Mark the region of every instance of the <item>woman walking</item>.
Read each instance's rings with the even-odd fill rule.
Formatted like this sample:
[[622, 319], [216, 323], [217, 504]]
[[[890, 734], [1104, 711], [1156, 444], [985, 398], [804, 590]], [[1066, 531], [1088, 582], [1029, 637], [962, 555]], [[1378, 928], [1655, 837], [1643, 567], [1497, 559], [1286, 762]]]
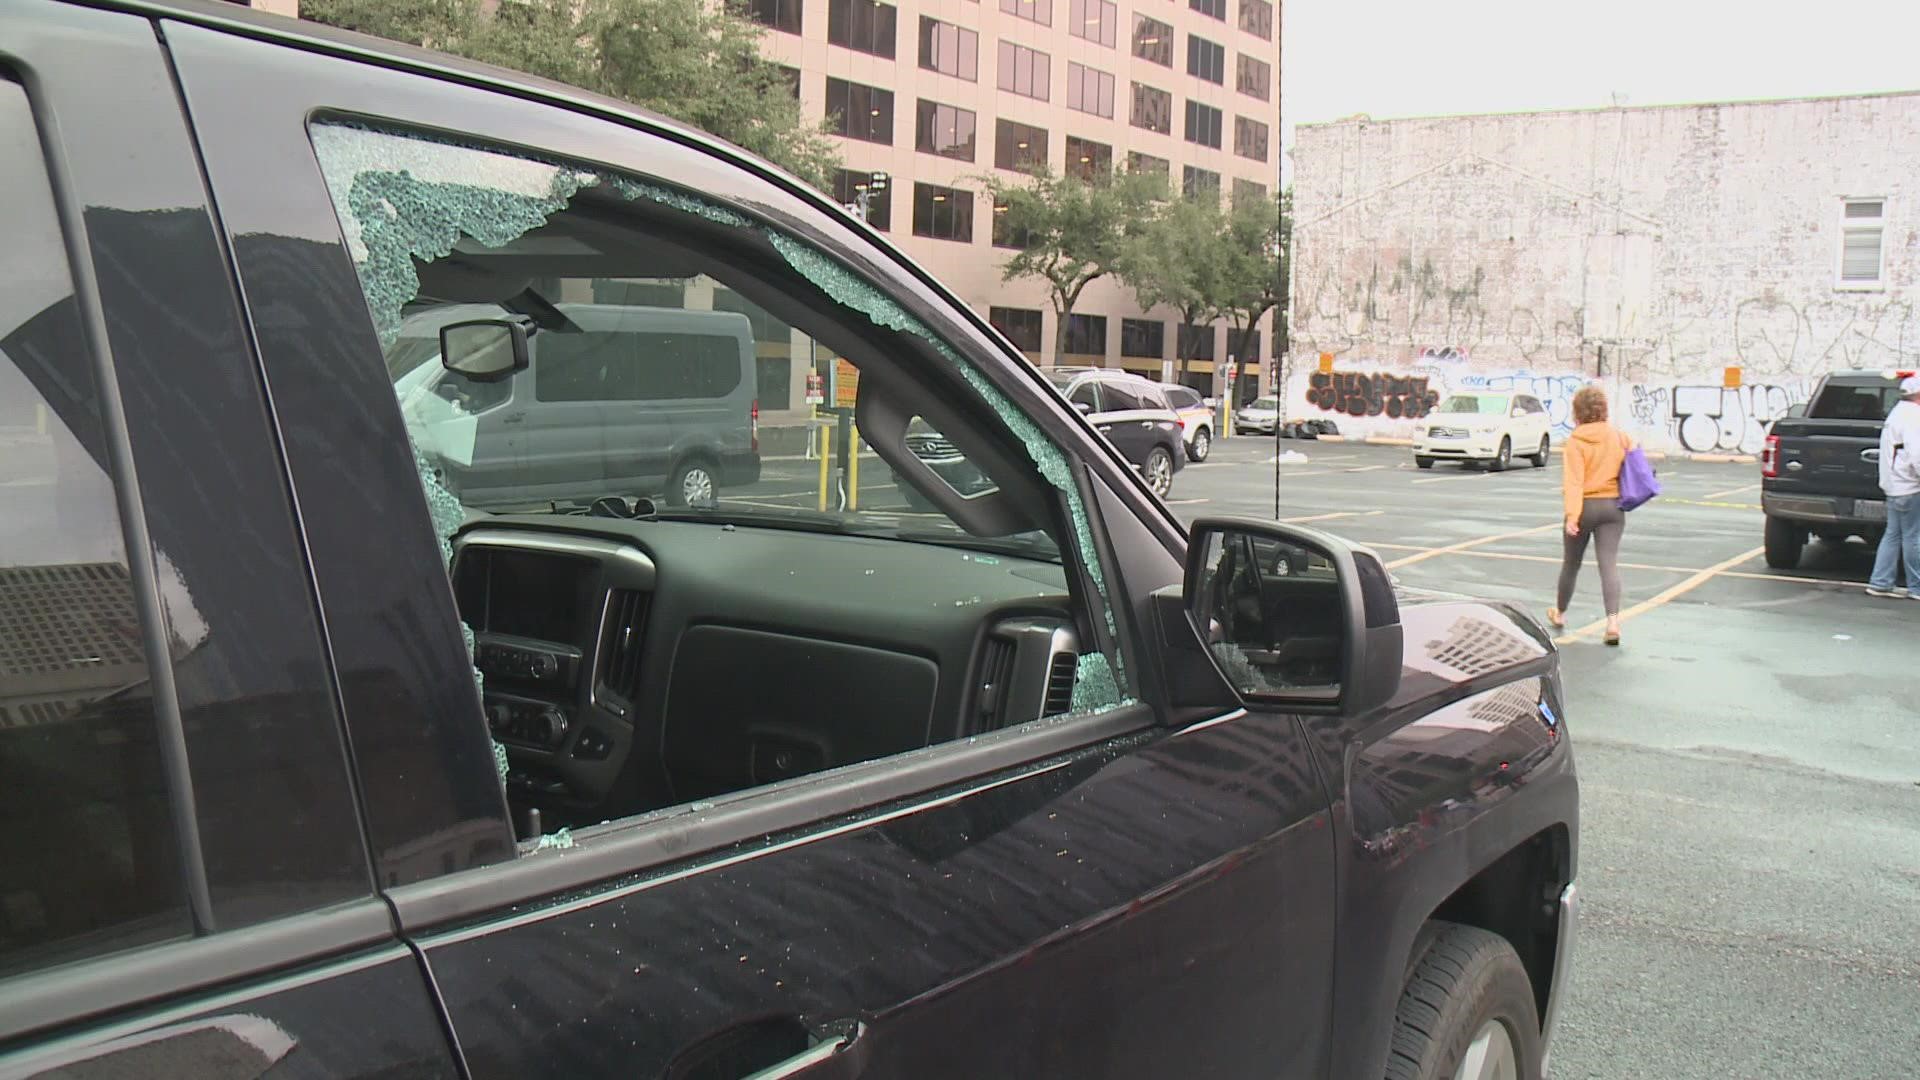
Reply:
[[1620, 506], [1619, 475], [1632, 441], [1608, 421], [1608, 403], [1603, 389], [1590, 385], [1576, 392], [1572, 406], [1576, 426], [1565, 444], [1563, 459], [1563, 502], [1564, 516], [1563, 561], [1559, 576], [1556, 606], [1547, 610], [1549, 624], [1562, 630], [1589, 540], [1594, 540], [1601, 579], [1602, 597], [1606, 611], [1605, 640], [1608, 645], [1620, 644], [1618, 551], [1625, 524], [1625, 515]]

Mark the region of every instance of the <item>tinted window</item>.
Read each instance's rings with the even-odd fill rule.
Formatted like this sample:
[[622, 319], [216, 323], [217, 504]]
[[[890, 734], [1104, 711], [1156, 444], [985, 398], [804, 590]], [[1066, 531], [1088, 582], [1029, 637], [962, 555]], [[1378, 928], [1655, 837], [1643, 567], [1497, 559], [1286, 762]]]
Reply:
[[1174, 31], [1171, 25], [1141, 14], [1135, 14], [1132, 49], [1134, 57], [1171, 68], [1173, 60], [1173, 41]]
[[1237, 62], [1236, 87], [1238, 91], [1263, 100], [1270, 100], [1272, 81], [1271, 66], [1266, 62], [1244, 53], [1239, 55]]
[[738, 339], [712, 335], [636, 331], [630, 332], [544, 333], [534, 339], [535, 395], [541, 402], [697, 400], [725, 397], [740, 385], [742, 344]]
[[1189, 39], [1188, 73], [1218, 84], [1224, 84], [1225, 68], [1225, 51], [1224, 46], [1190, 34]]
[[896, 55], [897, 10], [894, 6], [870, 0], [829, 0], [829, 43], [889, 59]]
[[1036, 127], [1000, 118], [996, 123], [995, 165], [999, 168], [1027, 172], [1035, 171], [1046, 166], [1048, 159], [1048, 131], [1044, 128]]
[[1184, 387], [1165, 387], [1163, 391], [1171, 407], [1177, 410], [1183, 410], [1202, 406], [1202, 399], [1198, 392], [1190, 388]]
[[999, 330], [1019, 349], [1029, 352], [1039, 352], [1042, 347], [1042, 312], [1034, 309], [1022, 309], [997, 306], [990, 308], [989, 322]]
[[829, 77], [827, 81], [827, 111], [836, 133], [859, 140], [889, 144], [893, 141], [893, 95], [891, 91]]
[[1218, 149], [1222, 144], [1223, 114], [1221, 110], [1195, 100], [1190, 100], [1186, 103], [1184, 136], [1187, 141]]
[[1044, 25], [1051, 25], [1051, 0], [1001, 0], [1001, 10]]
[[916, 182], [914, 188], [913, 233], [918, 236], [962, 242], [972, 242], [973, 196], [971, 192], [942, 186]]
[[1886, 418], [1898, 400], [1897, 384], [1890, 384], [1883, 386], [1829, 385], [1815, 398], [1808, 411], [1808, 417], [1819, 419], [1878, 420]]
[[1072, 35], [1090, 40], [1111, 48], [1116, 44], [1119, 15], [1117, 5], [1110, 0], [1070, 0], [1070, 18], [1069, 31]]
[[1112, 171], [1112, 149], [1110, 145], [1069, 135], [1066, 141], [1066, 174], [1090, 182], [1109, 176]]
[[1131, 85], [1132, 104], [1129, 122], [1134, 126], [1163, 134], [1171, 133], [1171, 113], [1173, 97], [1170, 92], [1134, 81]]
[[922, 99], [918, 104], [916, 116], [916, 149], [922, 152], [969, 162], [974, 161], [976, 141], [976, 114], [972, 111]]
[[891, 184], [876, 185], [873, 172], [840, 169], [835, 171], [833, 192], [837, 202], [844, 206], [854, 207], [855, 215], [859, 214], [863, 196], [865, 203], [865, 219], [873, 228], [885, 231], [890, 228]]
[[999, 46], [998, 83], [999, 89], [1045, 101], [1050, 99], [1050, 58], [1048, 54], [1007, 41], [1002, 41]]
[[20, 86], [0, 78], [0, 232], [0, 439], [0, 822], [0, 976], [191, 933], [159, 748], [139, 607], [135, 600], [104, 440], [105, 423], [34, 126]]
[[753, 20], [783, 32], [801, 34], [803, 0], [748, 0], [746, 11]]
[[1069, 108], [1109, 118], [1114, 115], [1114, 75], [1070, 61], [1067, 74], [1067, 102]]
[[977, 81], [978, 45], [978, 33], [922, 15], [920, 22], [919, 65], [923, 68], [971, 81]]
[[1075, 386], [1068, 395], [1068, 400], [1075, 405], [1082, 405], [1093, 411], [1101, 411], [1101, 392], [1096, 380], [1088, 379]]
[[1103, 411], [1110, 412], [1130, 411], [1150, 407], [1145, 386], [1116, 379], [1102, 382]]
[[1164, 336], [1165, 324], [1157, 320], [1124, 319], [1122, 323], [1121, 352], [1123, 356], [1159, 358], [1164, 357]]
[[1106, 349], [1106, 331], [1107, 319], [1103, 316], [1080, 314], [1073, 314], [1068, 317], [1067, 353], [1104, 356]]

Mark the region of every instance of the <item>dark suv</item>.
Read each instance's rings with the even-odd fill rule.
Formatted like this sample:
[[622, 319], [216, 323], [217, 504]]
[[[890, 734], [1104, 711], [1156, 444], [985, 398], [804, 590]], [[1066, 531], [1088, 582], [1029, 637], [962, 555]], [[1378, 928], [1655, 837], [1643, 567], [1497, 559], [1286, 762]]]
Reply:
[[[1399, 592], [1376, 556], [1330, 535], [1268, 521], [1176, 522], [1127, 460], [967, 306], [815, 190], [693, 130], [561, 87], [225, 7], [6, 0], [0, 11], [0, 653], [0, 1074], [42, 1077], [1453, 1077], [1464, 1058], [1539, 1077], [1572, 960], [1578, 795], [1555, 647], [1510, 605]], [[844, 357], [859, 437], [933, 509], [820, 509], [800, 462], [683, 506], [635, 498], [631, 418], [584, 413], [554, 454], [606, 488], [518, 513], [468, 504], [435, 473], [434, 456], [465, 451], [459, 424], [426, 436], [389, 371], [409, 319], [462, 305], [496, 305], [440, 324], [437, 362], [479, 396], [566, 349], [596, 381], [700, 379], [697, 340], [597, 351], [565, 304], [745, 312], [761, 359]], [[964, 492], [942, 481], [909, 445], [917, 418], [990, 481]], [[501, 484], [538, 486], [552, 458], [528, 455]]]
[[1178, 413], [1170, 406], [1158, 384], [1121, 370], [1077, 367], [1055, 367], [1044, 372], [1057, 390], [1138, 469], [1152, 491], [1164, 499], [1171, 491], [1173, 476], [1184, 464], [1184, 430]]

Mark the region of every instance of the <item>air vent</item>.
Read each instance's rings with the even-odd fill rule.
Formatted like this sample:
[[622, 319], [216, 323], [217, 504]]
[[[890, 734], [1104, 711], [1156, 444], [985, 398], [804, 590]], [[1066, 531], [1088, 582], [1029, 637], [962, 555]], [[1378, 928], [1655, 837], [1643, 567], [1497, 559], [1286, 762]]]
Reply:
[[1043, 716], [1052, 716], [1066, 714], [1072, 710], [1073, 694], [1078, 664], [1078, 655], [1068, 652], [1053, 654], [1050, 663], [1044, 703]]
[[979, 679], [975, 695], [975, 728], [982, 731], [995, 730], [1005, 725], [1009, 702], [1012, 695], [1012, 679], [1016, 650], [1014, 642], [998, 636], [988, 636], [985, 641], [979, 668]]
[[641, 671], [645, 623], [649, 604], [649, 593], [634, 590], [618, 589], [610, 592], [605, 636], [601, 646], [600, 683], [615, 693], [631, 701], [638, 694]]

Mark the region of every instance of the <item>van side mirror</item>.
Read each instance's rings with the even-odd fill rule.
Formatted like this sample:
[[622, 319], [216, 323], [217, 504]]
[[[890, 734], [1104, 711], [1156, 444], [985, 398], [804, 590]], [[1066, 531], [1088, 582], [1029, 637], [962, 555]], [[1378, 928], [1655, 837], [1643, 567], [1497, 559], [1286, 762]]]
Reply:
[[440, 329], [440, 352], [442, 365], [448, 371], [475, 382], [488, 383], [501, 381], [529, 367], [529, 328], [532, 321], [522, 316], [473, 320], [450, 324]]
[[[1192, 637], [1191, 657], [1174, 656], [1170, 663], [1190, 665], [1185, 678], [1172, 672], [1177, 697], [1182, 683], [1192, 692], [1221, 680], [1248, 706], [1334, 712], [1359, 718], [1390, 702], [1399, 690], [1403, 652], [1402, 630], [1390, 575], [1374, 553], [1315, 530], [1250, 519], [1202, 519], [1191, 527], [1185, 580], [1176, 613], [1171, 596], [1160, 598], [1163, 635], [1182, 628], [1166, 624], [1177, 618]], [[1211, 664], [1215, 679], [1190, 666], [1198, 660]]]

